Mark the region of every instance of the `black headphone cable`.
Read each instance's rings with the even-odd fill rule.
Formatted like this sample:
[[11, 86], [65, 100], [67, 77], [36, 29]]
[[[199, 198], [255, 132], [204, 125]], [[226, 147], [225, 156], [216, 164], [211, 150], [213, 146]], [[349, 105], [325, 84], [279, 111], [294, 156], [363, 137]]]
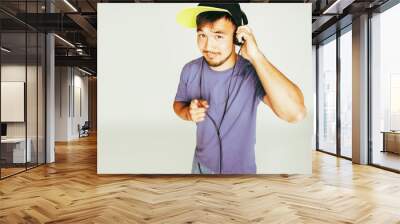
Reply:
[[[206, 112], [206, 116], [209, 117], [216, 131], [218, 137], [220, 153], [219, 160], [219, 174], [222, 174], [222, 160], [223, 156], [222, 143], [222, 138], [220, 133], [220, 129], [226, 113], [228, 109], [229, 109], [233, 102], [236, 98], [241, 87], [244, 79], [242, 79], [237, 92], [234, 97], [229, 107], [228, 108], [228, 103], [230, 96], [230, 89], [232, 78], [234, 74], [235, 68], [238, 62], [237, 60], [234, 65], [232, 71], [229, 82], [228, 87], [228, 95], [225, 103], [224, 110], [219, 126], [217, 126], [217, 124], [215, 120]], [[200, 80], [200, 99], [203, 99], [202, 94], [201, 88], [202, 86], [203, 66], [204, 62], [204, 58], [203, 58], [201, 63]], [[243, 45], [241, 45], [238, 54], [239, 56]], [[199, 163], [198, 165], [200, 173], [201, 174], [202, 174]]]

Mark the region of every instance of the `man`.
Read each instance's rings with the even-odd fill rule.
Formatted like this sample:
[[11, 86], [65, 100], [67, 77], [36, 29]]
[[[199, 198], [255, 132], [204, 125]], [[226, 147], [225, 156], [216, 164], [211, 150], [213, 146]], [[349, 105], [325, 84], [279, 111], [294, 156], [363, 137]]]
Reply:
[[[197, 28], [197, 45], [203, 56], [188, 63], [183, 67], [177, 92], [173, 106], [175, 113], [184, 120], [196, 122], [197, 128], [197, 144], [193, 161], [192, 173], [205, 173], [256, 174], [255, 154], [256, 118], [257, 107], [260, 101], [272, 109], [278, 117], [292, 124], [303, 119], [306, 114], [303, 95], [300, 89], [268, 61], [258, 47], [251, 29], [242, 22], [247, 19], [237, 3], [200, 3], [197, 7], [183, 10], [177, 16], [177, 22], [186, 27]], [[240, 49], [241, 55], [237, 55], [234, 44], [239, 40], [245, 41]]]

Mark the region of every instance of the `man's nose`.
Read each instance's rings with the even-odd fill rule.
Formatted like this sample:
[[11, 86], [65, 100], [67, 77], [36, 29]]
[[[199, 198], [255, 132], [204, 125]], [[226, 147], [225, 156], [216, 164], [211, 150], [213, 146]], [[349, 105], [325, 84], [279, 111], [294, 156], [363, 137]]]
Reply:
[[209, 51], [213, 51], [215, 47], [215, 43], [211, 40], [210, 39], [209, 37], [206, 41], [205, 39], [204, 48], [204, 50]]

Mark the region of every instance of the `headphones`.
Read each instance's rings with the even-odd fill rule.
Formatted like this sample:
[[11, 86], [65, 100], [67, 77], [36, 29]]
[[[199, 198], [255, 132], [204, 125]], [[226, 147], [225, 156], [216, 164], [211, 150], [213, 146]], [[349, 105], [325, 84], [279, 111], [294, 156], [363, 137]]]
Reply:
[[238, 27], [241, 26], [246, 25], [248, 24], [248, 20], [246, 15], [242, 10], [241, 13], [241, 19], [240, 24], [238, 24], [234, 33], [234, 44], [239, 46], [243, 45], [244, 40], [242, 38], [242, 41], [239, 41], [236, 36], [236, 32]]
[[[218, 125], [215, 120], [215, 119], [206, 112], [206, 116], [209, 118], [213, 125], [215, 129], [218, 138], [219, 146], [219, 174], [222, 174], [222, 170], [223, 164], [222, 165], [223, 152], [222, 147], [223, 149], [222, 140], [222, 139], [220, 131], [221, 126], [224, 120], [224, 118], [229, 108], [232, 104], [236, 98], [241, 87], [243, 83], [244, 79], [240, 82], [238, 89], [236, 93], [232, 99], [230, 103], [230, 106], [228, 108], [228, 104], [230, 97], [230, 90], [232, 78], [234, 74], [235, 69], [237, 65], [237, 62], [235, 62], [230, 77], [228, 87], [228, 93], [227, 98], [225, 102], [224, 109], [224, 111], [222, 115], [221, 121]], [[203, 99], [202, 92], [202, 81], [203, 75], [204, 57], [203, 57], [201, 62], [200, 79], [199, 81], [200, 99]], [[238, 54], [239, 56], [243, 44], [244, 42], [243, 37], [241, 42], [237, 39], [236, 34], [237, 28], [236, 29], [234, 33], [234, 44], [240, 46], [240, 48]], [[241, 22], [237, 27], [242, 26], [243, 25], [247, 25], [248, 23], [247, 17], [243, 11], [241, 11]], [[200, 166], [200, 163], [198, 162], [198, 166], [200, 173], [201, 175], [202, 173]], [[236, 85], [236, 80], [235, 82], [235, 87]], [[197, 151], [197, 147], [196, 145], [196, 149]]]

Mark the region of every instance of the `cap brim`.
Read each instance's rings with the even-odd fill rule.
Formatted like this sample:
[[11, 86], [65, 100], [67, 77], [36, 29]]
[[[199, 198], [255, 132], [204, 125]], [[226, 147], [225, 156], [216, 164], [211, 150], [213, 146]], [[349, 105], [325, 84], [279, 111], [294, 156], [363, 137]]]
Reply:
[[202, 6], [196, 6], [196, 7], [184, 9], [177, 14], [176, 19], [177, 23], [185, 27], [190, 28], [195, 28], [197, 27], [196, 20], [197, 15], [203, 12], [212, 11], [218, 11], [230, 13], [228, 10], [214, 7]]

